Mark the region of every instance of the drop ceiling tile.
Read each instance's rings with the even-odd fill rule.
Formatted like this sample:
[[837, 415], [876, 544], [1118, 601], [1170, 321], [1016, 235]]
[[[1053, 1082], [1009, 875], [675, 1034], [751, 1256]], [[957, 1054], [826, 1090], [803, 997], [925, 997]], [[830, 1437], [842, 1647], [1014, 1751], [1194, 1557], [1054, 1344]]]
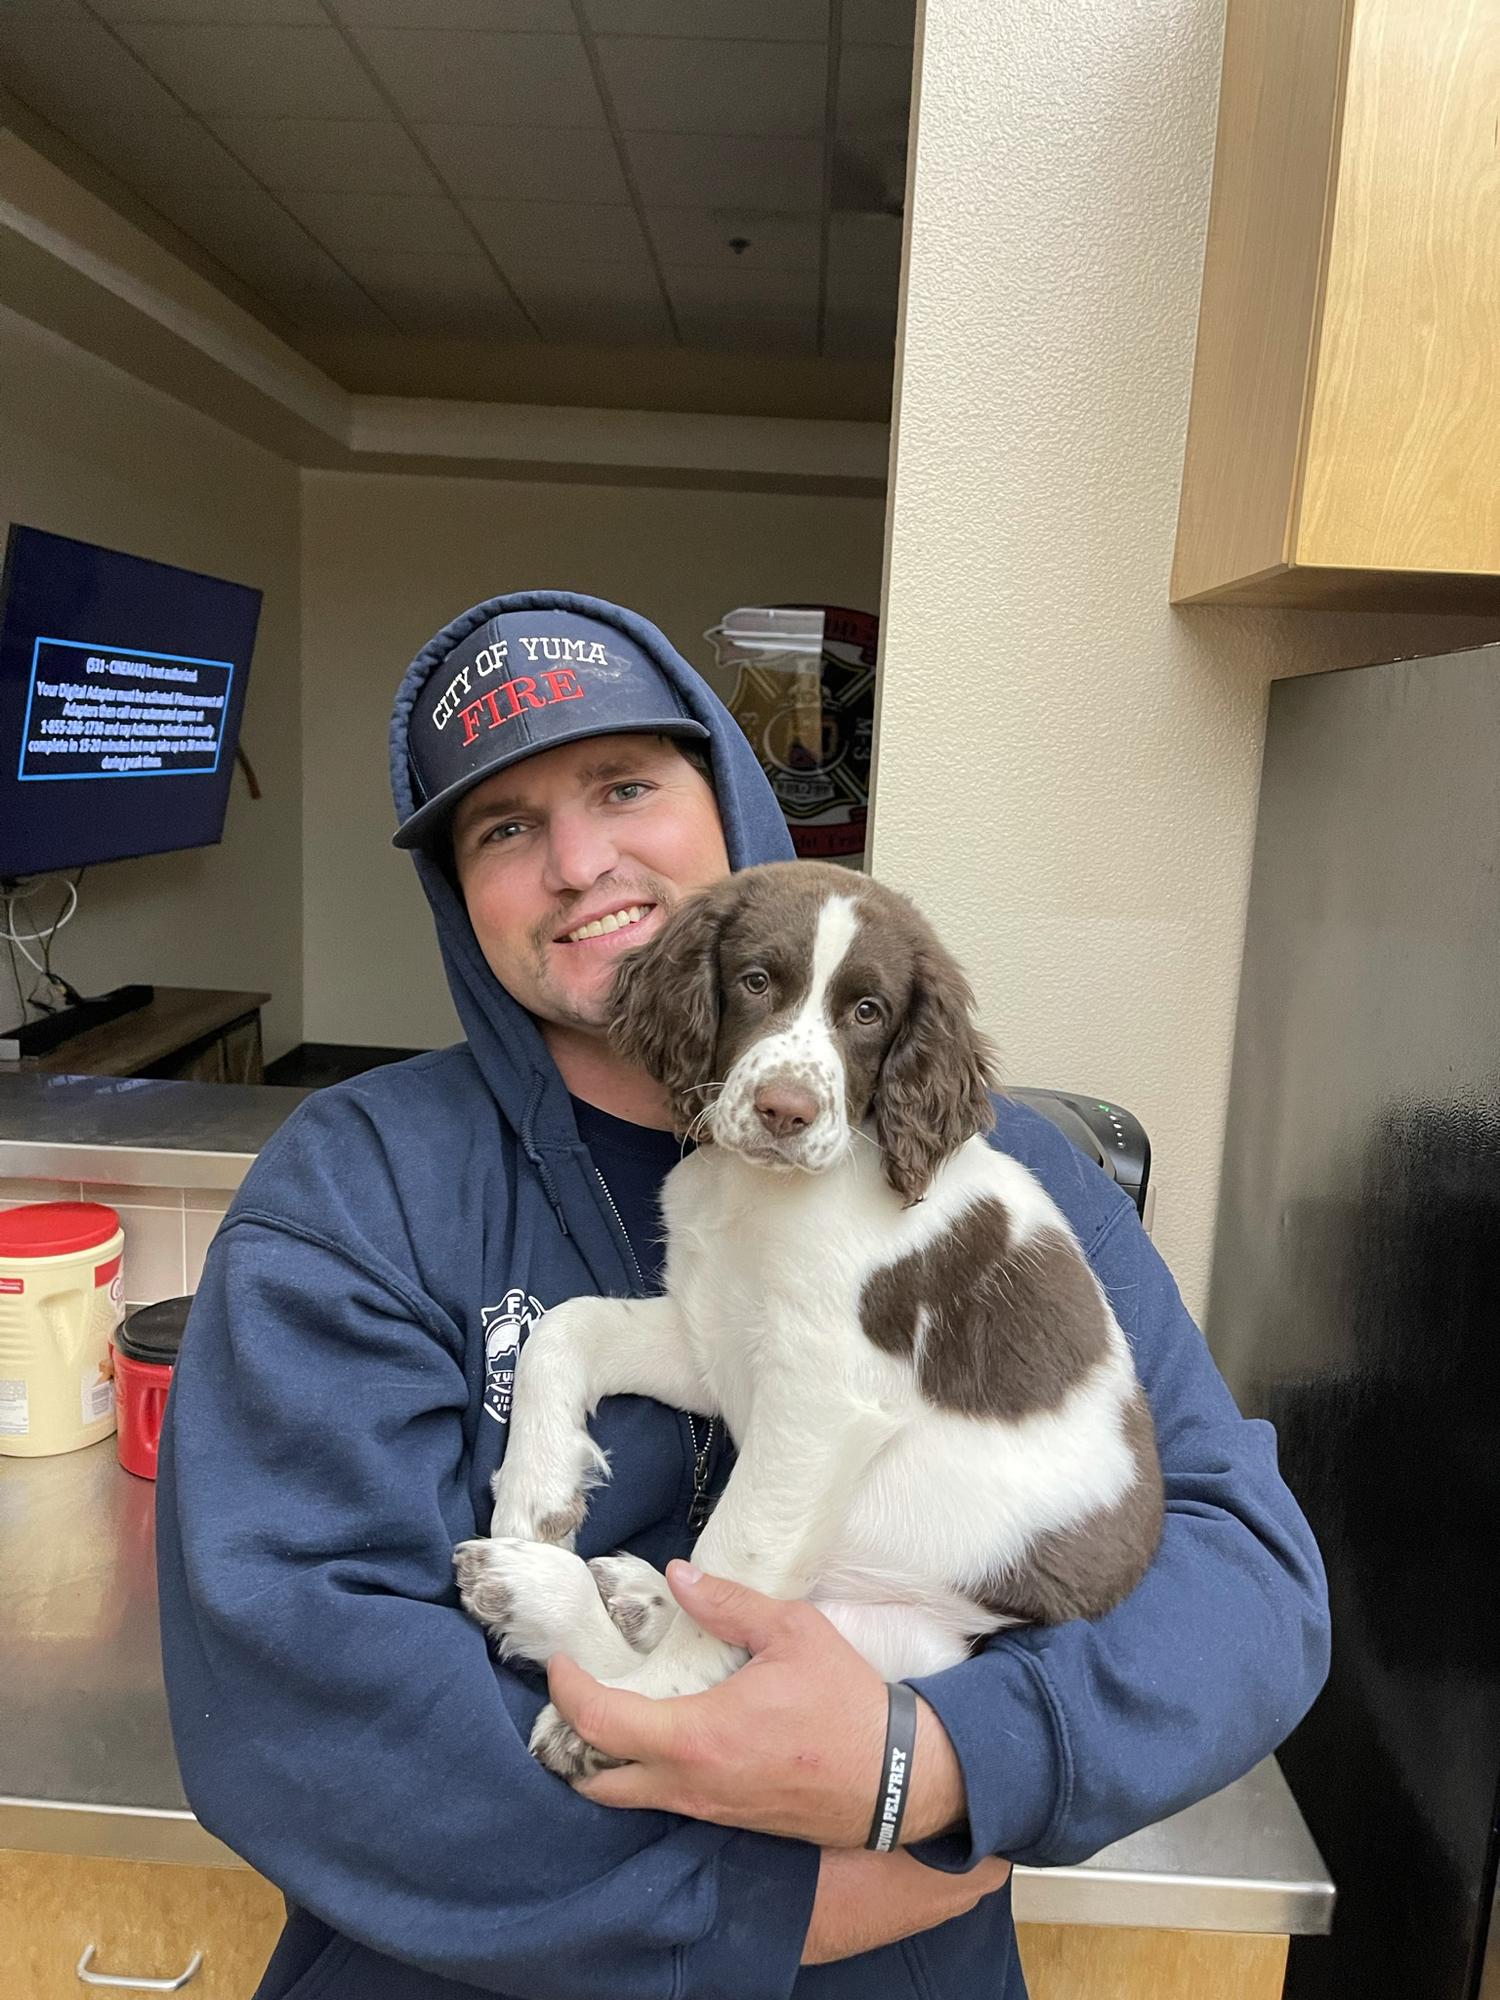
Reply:
[[525, 124], [564, 129], [603, 129], [606, 121], [580, 36], [436, 31], [423, 29], [360, 29], [356, 38], [405, 116], [414, 120], [466, 120], [499, 125]]
[[830, 273], [866, 272], [887, 279], [893, 289], [899, 278], [903, 230], [900, 215], [835, 213], [830, 217], [829, 248]]
[[632, 266], [580, 264], [549, 269], [538, 268], [521, 275], [506, 271], [524, 307], [536, 318], [544, 311], [612, 306], [659, 313], [664, 327], [668, 324], [660, 286], [649, 263], [638, 269]]
[[284, 204], [339, 261], [359, 254], [419, 252], [473, 255], [476, 248], [473, 232], [455, 205], [443, 194], [394, 195], [341, 192], [287, 192], [282, 197]]
[[761, 311], [745, 307], [679, 309], [677, 316], [683, 342], [690, 346], [743, 353], [816, 353], [816, 314]]
[[72, 116], [70, 136], [130, 187], [180, 186], [216, 188], [244, 188], [254, 185], [244, 166], [195, 119], [184, 113], [166, 117], [96, 113], [91, 106], [78, 106]]
[[487, 257], [476, 251], [455, 252], [371, 250], [352, 253], [340, 260], [359, 284], [376, 295], [385, 292], [411, 294], [425, 292], [429, 297], [456, 299], [484, 297], [506, 298], [506, 289]]
[[99, 23], [88, 19], [78, 21], [0, 17], [0, 83], [66, 133], [70, 131], [73, 108], [83, 106], [116, 114], [167, 117], [179, 116], [182, 108], [157, 79]]
[[0, 22], [23, 19], [84, 20], [88, 18], [81, 0], [0, 0]]
[[438, 183], [405, 130], [392, 118], [359, 120], [226, 118], [213, 121], [213, 128], [264, 184], [278, 190], [388, 194], [437, 192]]
[[633, 210], [629, 205], [556, 202], [511, 202], [477, 199], [465, 203], [468, 215], [505, 269], [534, 267], [538, 260], [649, 265], [645, 241]]
[[837, 129], [841, 134], [868, 131], [880, 134], [891, 132], [905, 134], [909, 121], [913, 58], [910, 47], [872, 46], [846, 46], [841, 53], [837, 92]]
[[628, 203], [629, 195], [612, 139], [607, 132], [553, 130], [540, 128], [438, 122], [421, 124], [417, 133], [457, 197], [584, 203]]
[[89, 0], [94, 12], [113, 23], [184, 23], [226, 25], [265, 24], [327, 26], [327, 18], [316, 0]]
[[393, 319], [367, 293], [341, 273], [335, 273], [329, 281], [311, 285], [274, 285], [263, 282], [255, 289], [269, 305], [305, 331], [323, 333], [394, 332]]
[[717, 265], [710, 267], [664, 267], [663, 275], [676, 310], [714, 310], [746, 305], [764, 313], [817, 309], [818, 275], [816, 270], [776, 270]]
[[602, 37], [595, 43], [618, 123], [625, 132], [679, 132], [803, 138], [816, 137], [823, 127], [827, 64], [822, 46], [736, 40]]
[[585, 15], [595, 35], [690, 36], [743, 39], [752, 28], [756, 39], [792, 42], [821, 42], [827, 39], [828, 0], [759, 0], [752, 9], [742, 0], [583, 0]]
[[429, 30], [498, 30], [506, 32], [576, 32], [576, 23], [569, 0], [331, 0], [334, 12], [352, 27], [405, 27]]
[[664, 306], [659, 300], [653, 304], [606, 301], [556, 304], [532, 311], [542, 338], [550, 344], [604, 347], [669, 347], [677, 344]]
[[864, 359], [888, 359], [894, 356], [896, 333], [896, 318], [894, 309], [888, 311], [830, 308], [825, 315], [824, 334], [824, 351], [831, 356]]
[[535, 331], [498, 283], [492, 280], [492, 287], [462, 282], [450, 273], [441, 281], [431, 274], [406, 283], [395, 281], [371, 288], [374, 297], [406, 333], [456, 338], [535, 340]]
[[337, 31], [331, 27], [128, 24], [118, 32], [189, 108], [207, 116], [286, 116], [362, 118], [386, 115], [385, 105]]
[[842, 37], [845, 43], [881, 43], [912, 48], [915, 35], [915, 0], [842, 0]]
[[337, 274], [338, 266], [271, 197], [260, 190], [164, 188], [149, 191], [150, 204], [253, 287], [262, 282], [275, 285], [324, 283]]
[[[821, 260], [821, 233], [818, 215], [737, 208], [653, 207], [646, 211], [646, 224], [663, 263], [705, 266], [720, 264], [758, 269], [817, 270]], [[729, 246], [736, 241], [746, 246], [737, 252]]]
[[645, 133], [627, 135], [625, 145], [643, 201], [648, 206], [756, 206], [796, 212], [817, 212], [822, 196], [822, 146], [817, 140]]

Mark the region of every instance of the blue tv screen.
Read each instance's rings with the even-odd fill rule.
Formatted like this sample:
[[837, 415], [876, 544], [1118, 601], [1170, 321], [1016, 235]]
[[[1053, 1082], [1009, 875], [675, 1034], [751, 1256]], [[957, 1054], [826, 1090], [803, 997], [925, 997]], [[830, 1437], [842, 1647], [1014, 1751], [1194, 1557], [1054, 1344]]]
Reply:
[[10, 530], [0, 591], [0, 877], [15, 877], [215, 843], [221, 838], [261, 600], [256, 589], [16, 524]]

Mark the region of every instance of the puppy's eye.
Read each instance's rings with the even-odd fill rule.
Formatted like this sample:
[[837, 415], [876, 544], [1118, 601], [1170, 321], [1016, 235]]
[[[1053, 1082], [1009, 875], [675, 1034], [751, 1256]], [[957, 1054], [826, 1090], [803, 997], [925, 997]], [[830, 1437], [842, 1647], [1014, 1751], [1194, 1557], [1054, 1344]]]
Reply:
[[875, 1025], [883, 1019], [884, 1011], [881, 1001], [867, 997], [858, 1002], [853, 1011], [855, 1021], [862, 1025]]
[[764, 994], [768, 991], [770, 983], [769, 975], [762, 969], [752, 969], [742, 976], [741, 984], [748, 993], [759, 996]]

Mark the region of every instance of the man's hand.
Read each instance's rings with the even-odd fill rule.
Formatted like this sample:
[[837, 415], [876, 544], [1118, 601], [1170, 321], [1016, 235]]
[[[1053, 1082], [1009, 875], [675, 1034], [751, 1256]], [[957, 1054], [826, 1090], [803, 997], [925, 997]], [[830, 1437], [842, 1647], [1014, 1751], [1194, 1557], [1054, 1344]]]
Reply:
[[[679, 1604], [705, 1631], [751, 1654], [748, 1664], [707, 1693], [656, 1701], [605, 1687], [561, 1654], [548, 1663], [552, 1700], [585, 1741], [626, 1763], [578, 1783], [581, 1794], [607, 1806], [659, 1809], [739, 1828], [805, 1839], [824, 1847], [862, 1847], [869, 1831], [879, 1787], [887, 1714], [886, 1686], [872, 1667], [811, 1604], [776, 1600], [677, 1562], [668, 1566], [667, 1578]], [[967, 1800], [955, 1753], [937, 1717], [921, 1698], [903, 1839], [922, 1840], [963, 1820]]]
[[813, 1911], [802, 1954], [803, 1965], [820, 1964], [874, 1950], [966, 1914], [987, 1895], [1001, 1888], [1010, 1874], [1009, 1862], [988, 1858], [966, 1874], [949, 1874], [930, 1869], [903, 1853], [884, 1854], [827, 1850], [823, 1851]]

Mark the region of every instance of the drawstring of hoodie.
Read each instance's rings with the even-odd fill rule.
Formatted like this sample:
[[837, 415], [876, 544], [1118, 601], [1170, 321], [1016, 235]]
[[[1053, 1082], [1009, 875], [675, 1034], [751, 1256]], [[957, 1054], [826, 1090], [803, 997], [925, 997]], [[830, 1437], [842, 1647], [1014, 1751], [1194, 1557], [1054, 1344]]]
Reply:
[[538, 1075], [533, 1080], [528, 1096], [521, 1128], [521, 1142], [527, 1158], [537, 1175], [545, 1194], [557, 1217], [560, 1229], [565, 1237], [571, 1236], [560, 1193], [549, 1162], [536, 1144], [534, 1134], [535, 1121], [546, 1091], [546, 1080]]

